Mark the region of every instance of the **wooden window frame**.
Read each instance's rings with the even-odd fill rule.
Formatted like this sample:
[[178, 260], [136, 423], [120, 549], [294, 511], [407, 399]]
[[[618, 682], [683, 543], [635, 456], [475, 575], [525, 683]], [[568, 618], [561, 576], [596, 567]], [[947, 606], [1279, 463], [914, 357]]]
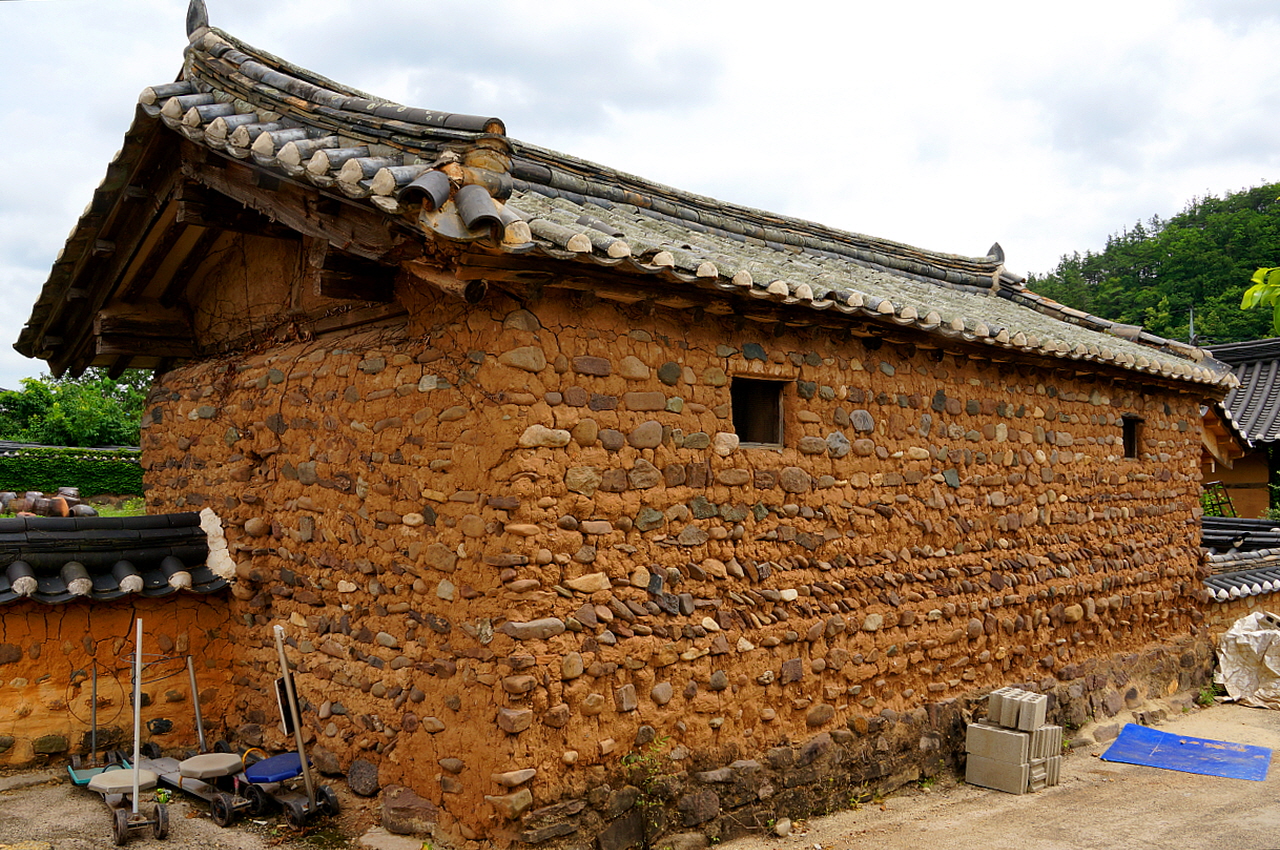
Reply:
[[786, 388], [792, 381], [785, 379], [761, 378], [753, 376], [734, 376], [730, 383], [732, 421], [742, 447], [754, 448], [780, 448], [784, 445], [785, 433], [784, 421]]
[[1122, 447], [1124, 459], [1141, 459], [1141, 444], [1144, 418], [1135, 414], [1125, 414], [1121, 416], [1122, 436]]

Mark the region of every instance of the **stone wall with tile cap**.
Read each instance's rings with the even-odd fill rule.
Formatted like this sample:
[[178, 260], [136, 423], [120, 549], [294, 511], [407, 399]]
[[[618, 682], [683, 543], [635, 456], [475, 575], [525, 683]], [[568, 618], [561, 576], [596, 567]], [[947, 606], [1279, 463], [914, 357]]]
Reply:
[[[360, 757], [377, 761], [382, 781], [402, 783], [439, 806], [442, 830], [508, 841], [528, 832], [533, 809], [588, 797], [654, 741], [703, 770], [758, 757], [775, 745], [919, 710], [1010, 681], [1079, 677], [1082, 666], [1196, 632], [1200, 618], [1195, 516], [1199, 479], [1199, 399], [1088, 374], [1082, 377], [899, 344], [828, 331], [740, 326], [732, 320], [552, 295], [521, 305], [496, 294], [475, 308], [417, 293], [402, 340], [316, 338], [165, 374], [142, 424], [151, 509], [217, 508], [239, 563], [234, 609], [241, 636], [232, 718], [265, 718], [274, 713], [269, 623], [285, 622], [321, 758], [337, 769]], [[729, 384], [735, 375], [786, 380], [783, 448], [740, 448], [733, 429]], [[1143, 416], [1143, 460], [1123, 460], [1120, 415]]]
[[0, 765], [18, 765], [90, 752], [91, 666], [96, 660], [99, 672], [99, 747], [128, 748], [133, 740], [128, 659], [134, 650], [134, 619], [144, 619], [144, 660], [152, 661], [164, 656], [175, 659], [150, 669], [143, 679], [143, 721], [160, 718], [172, 720], [172, 730], [163, 734], [143, 733], [163, 748], [193, 746], [196, 739], [193, 704], [184, 656], [196, 657], [196, 673], [210, 745], [222, 729], [216, 719], [226, 715], [230, 700], [234, 645], [229, 635], [229, 611], [226, 592], [210, 597], [173, 597], [51, 606], [33, 602], [10, 603], [0, 618]]

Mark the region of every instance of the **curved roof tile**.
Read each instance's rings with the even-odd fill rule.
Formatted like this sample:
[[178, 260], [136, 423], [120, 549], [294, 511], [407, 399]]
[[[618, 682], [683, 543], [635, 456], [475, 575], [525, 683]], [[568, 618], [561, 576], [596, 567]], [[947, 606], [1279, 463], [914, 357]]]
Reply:
[[228, 582], [214, 573], [206, 563], [210, 550], [197, 513], [183, 513], [130, 517], [47, 518], [43, 517], [0, 518], [0, 604], [30, 599], [47, 604], [62, 604], [83, 599], [92, 602], [109, 601], [133, 594], [149, 597], [163, 597], [182, 591], [207, 594], [226, 588]]
[[1255, 442], [1274, 442], [1280, 439], [1280, 337], [1245, 342], [1210, 346], [1205, 349], [1231, 369], [1238, 383], [1227, 395], [1223, 403], [1249, 439]]
[[[650, 278], [665, 287], [689, 287], [730, 300], [747, 297], [895, 325], [1046, 358], [1076, 360], [1214, 387], [1214, 395], [1235, 385], [1236, 377], [1201, 350], [1068, 308], [1027, 290], [1021, 278], [1006, 271], [998, 244], [985, 257], [965, 257], [926, 250], [685, 192], [508, 137], [500, 119], [412, 108], [386, 102], [301, 69], [208, 26], [201, 2], [194, 0], [189, 17], [189, 41], [181, 80], [143, 90], [136, 119], [121, 152], [56, 264], [15, 347], [28, 356], [48, 357], [80, 260], [92, 252], [103, 211], [114, 203], [157, 120], [193, 142], [286, 177], [365, 203], [433, 238], [477, 242], [486, 250], [597, 264]], [[448, 179], [431, 192], [422, 191], [423, 179], [436, 172]]]

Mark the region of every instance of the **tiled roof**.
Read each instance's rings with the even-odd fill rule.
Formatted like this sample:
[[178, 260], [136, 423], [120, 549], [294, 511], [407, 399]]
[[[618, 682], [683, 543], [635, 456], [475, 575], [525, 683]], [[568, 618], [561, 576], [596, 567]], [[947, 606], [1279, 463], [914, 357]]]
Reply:
[[1280, 591], [1280, 522], [1263, 518], [1201, 517], [1201, 542], [1211, 574], [1204, 583], [1212, 598], [1221, 602]]
[[508, 270], [520, 256], [615, 269], [651, 282], [673, 307], [704, 304], [711, 293], [712, 312], [739, 312], [745, 299], [854, 319], [863, 324], [909, 326], [941, 337], [1081, 364], [1075, 368], [1109, 367], [1211, 386], [1213, 396], [1235, 383], [1228, 370], [1196, 348], [1066, 307], [1027, 290], [1021, 278], [1006, 271], [998, 244], [985, 257], [964, 257], [930, 251], [694, 195], [510, 138], [499, 119], [434, 112], [381, 101], [288, 64], [207, 25], [202, 0], [193, 0], [188, 22], [190, 41], [180, 81], [145, 89], [125, 145], [60, 257], [15, 347], [27, 356], [51, 357], [69, 309], [67, 296], [94, 250], [105, 212], [116, 204], [159, 121], [199, 146], [255, 165], [265, 172], [378, 209], [395, 222], [434, 237], [476, 245], [475, 257], [494, 257]]
[[1201, 546], [1211, 554], [1227, 553], [1232, 550], [1239, 552], [1250, 552], [1265, 548], [1273, 548], [1280, 549], [1280, 521], [1270, 519], [1203, 516], [1201, 520]]
[[1260, 340], [1211, 346], [1206, 349], [1216, 358], [1230, 366], [1239, 383], [1226, 397], [1224, 404], [1251, 440], [1255, 442], [1272, 442], [1280, 440], [1280, 337]]
[[181, 513], [154, 516], [69, 518], [20, 517], [0, 519], [0, 605], [27, 598], [53, 605], [80, 600], [107, 601], [134, 594], [146, 597], [163, 597], [182, 590], [206, 595], [227, 587], [227, 582], [208, 566], [210, 547], [198, 513]]
[[1267, 552], [1249, 553], [1256, 556], [1250, 559], [1250, 566], [1247, 568], [1210, 576], [1203, 582], [1215, 601], [1223, 602], [1244, 597], [1280, 592], [1280, 550], [1268, 550]]

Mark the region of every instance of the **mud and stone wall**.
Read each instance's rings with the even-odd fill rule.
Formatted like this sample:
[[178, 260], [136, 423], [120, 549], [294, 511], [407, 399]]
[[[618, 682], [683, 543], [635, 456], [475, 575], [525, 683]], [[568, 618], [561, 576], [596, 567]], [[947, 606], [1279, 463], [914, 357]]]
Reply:
[[132, 744], [131, 674], [136, 618], [144, 622], [143, 721], [168, 720], [172, 725], [154, 724], [143, 736], [163, 747], [195, 745], [194, 707], [186, 658], [193, 655], [204, 716], [219, 717], [226, 712], [234, 645], [230, 638], [227, 593], [211, 597], [172, 596], [159, 599], [97, 603], [78, 602], [53, 607], [33, 602], [14, 602], [0, 610], [0, 765], [14, 765], [90, 752], [93, 666], [97, 666], [99, 748], [128, 749]]
[[1213, 602], [1205, 605], [1205, 627], [1215, 641], [1240, 619], [1251, 614], [1261, 612], [1280, 612], [1280, 598], [1274, 593], [1266, 593], [1255, 596], [1249, 596], [1225, 602]]
[[[357, 337], [301, 339], [256, 353], [185, 366], [162, 377], [142, 429], [150, 511], [215, 508], [240, 565], [232, 611], [238, 645], [227, 723], [276, 745], [270, 624], [285, 623], [321, 767], [335, 772], [371, 761], [382, 783], [406, 784], [433, 805], [443, 833], [511, 842], [582, 842], [598, 834], [605, 849], [624, 847], [646, 823], [728, 833], [771, 812], [839, 803], [872, 780], [904, 781], [955, 753], [954, 733], [971, 697], [999, 684], [1067, 687], [1065, 704], [1114, 691], [1116, 661], [1155, 651], [1148, 689], [1176, 680], [1201, 621], [1195, 523], [1200, 458], [1198, 398], [1093, 376], [1078, 377], [970, 356], [822, 331], [758, 326], [551, 294], [521, 305], [495, 294], [478, 307], [402, 291], [411, 324]], [[784, 381], [782, 446], [742, 447], [736, 437], [729, 385], [740, 376]], [[1141, 416], [1140, 458], [1123, 458], [1121, 415]], [[828, 795], [803, 768], [819, 758], [841, 765]]]

